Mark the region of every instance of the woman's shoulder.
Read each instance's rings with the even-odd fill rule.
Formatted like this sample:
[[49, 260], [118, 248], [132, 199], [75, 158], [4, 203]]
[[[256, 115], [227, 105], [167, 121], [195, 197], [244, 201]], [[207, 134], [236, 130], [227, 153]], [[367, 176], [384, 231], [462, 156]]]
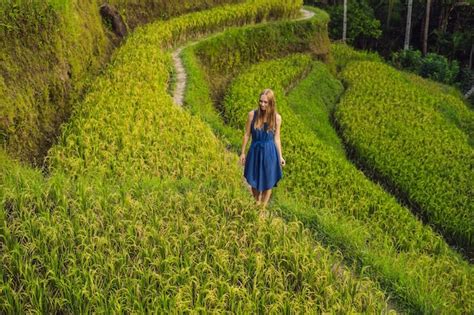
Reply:
[[281, 115], [277, 113], [276, 114], [276, 121], [277, 123], [281, 123], [282, 119]]
[[248, 117], [249, 119], [253, 119], [253, 117], [255, 113], [256, 110], [254, 109], [248, 112]]

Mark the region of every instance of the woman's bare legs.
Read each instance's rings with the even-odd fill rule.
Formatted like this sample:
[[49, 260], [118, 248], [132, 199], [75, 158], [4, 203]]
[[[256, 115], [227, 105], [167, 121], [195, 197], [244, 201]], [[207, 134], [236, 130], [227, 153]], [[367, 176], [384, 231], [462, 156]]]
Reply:
[[252, 187], [252, 193], [256, 201], [257, 205], [262, 206], [263, 206], [260, 213], [260, 218], [265, 219], [263, 218], [267, 217], [267, 213], [265, 209], [267, 205], [271, 195], [272, 191], [271, 189], [261, 192], [256, 189]]
[[252, 193], [258, 205], [259, 203], [260, 205], [260, 192], [256, 189], [252, 187]]
[[268, 189], [268, 190], [263, 191], [261, 197], [261, 203], [262, 203], [264, 208], [266, 207], [270, 198], [272, 191], [272, 189]]

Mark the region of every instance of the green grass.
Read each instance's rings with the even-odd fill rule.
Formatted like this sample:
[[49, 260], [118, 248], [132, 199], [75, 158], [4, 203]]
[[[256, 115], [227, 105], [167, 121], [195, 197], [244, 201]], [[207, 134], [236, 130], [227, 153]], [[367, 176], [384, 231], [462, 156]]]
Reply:
[[259, 219], [259, 211], [243, 186], [236, 156], [227, 152], [206, 123], [174, 105], [167, 91], [170, 59], [157, 44], [156, 28], [152, 26], [135, 34], [121, 47], [107, 71], [99, 77], [64, 129], [58, 144], [50, 151], [48, 177], [13, 162], [2, 152], [0, 159], [5, 167], [0, 171], [1, 241], [0, 313], [83, 313], [210, 312], [264, 313], [307, 312], [353, 313], [358, 312], [383, 312], [388, 298], [375, 282], [363, 276], [357, 277], [342, 265], [342, 256], [321, 246], [301, 223], [284, 221], [278, 218]]
[[472, 145], [472, 123], [474, 115], [466, 106], [461, 98], [440, 92], [436, 92], [422, 84], [417, 84], [408, 76], [384, 64], [372, 62], [360, 62], [349, 65], [341, 75], [348, 84], [348, 88], [335, 114], [345, 140], [354, 152], [356, 157], [362, 164], [398, 190], [426, 219], [431, 224], [444, 234], [447, 239], [467, 248], [474, 247], [474, 205], [472, 201], [472, 190], [474, 186], [472, 164], [474, 153]]
[[[222, 98], [227, 88], [226, 84], [243, 69], [257, 62], [290, 54], [295, 51], [312, 52], [322, 52], [328, 49], [326, 25], [329, 19], [325, 12], [314, 8], [307, 8], [315, 12], [315, 16], [309, 20], [299, 21], [278, 21], [260, 25], [255, 25], [230, 29], [200, 41], [195, 45], [191, 45], [182, 51], [183, 63], [188, 74], [184, 102], [185, 108], [195, 115], [197, 115], [211, 126], [214, 132], [232, 151], [237, 152], [241, 149], [242, 134], [224, 123], [223, 119], [224, 111], [221, 105], [222, 100], [217, 100], [219, 104], [215, 104], [216, 98]], [[228, 58], [218, 58], [225, 54]], [[273, 45], [266, 45], [270, 41]], [[221, 62], [217, 65], [213, 63]]]
[[326, 59], [329, 52], [329, 40], [327, 34], [327, 26], [329, 19], [327, 13], [319, 9], [307, 7], [306, 9], [315, 12], [314, 16], [308, 20], [275, 22], [262, 25], [235, 28], [202, 41], [198, 43], [194, 49], [199, 61], [204, 67], [207, 76], [211, 85], [212, 98], [217, 104], [221, 102], [228, 84], [239, 72], [254, 63], [299, 52], [310, 52], [319, 58]]
[[330, 146], [344, 156], [345, 152], [340, 139], [331, 124], [331, 118], [336, 104], [343, 92], [343, 87], [341, 83], [331, 75], [326, 65], [319, 62], [315, 62], [311, 71], [305, 79], [298, 83], [298, 88], [291, 92], [288, 96], [288, 103], [297, 115], [299, 120], [303, 122], [309, 130], [310, 130], [322, 141], [327, 145]]
[[[276, 209], [288, 217], [296, 217], [317, 233], [325, 235], [325, 242], [340, 249], [346, 258], [358, 263], [362, 271], [378, 281], [394, 295], [401, 307], [415, 313], [422, 312], [468, 313], [474, 309], [471, 297], [474, 292], [473, 284], [474, 271], [458, 254], [451, 250], [441, 237], [417, 220], [408, 209], [401, 206], [378, 186], [371, 182], [336, 150], [325, 142], [294, 113], [284, 96], [284, 84], [276, 88], [278, 108], [283, 117], [282, 132], [283, 155], [287, 163], [284, 172], [284, 178], [276, 191]], [[234, 126], [240, 129], [245, 122], [245, 114], [254, 106], [254, 100], [259, 91], [287, 70], [287, 65], [280, 67], [275, 63], [269, 62], [252, 67], [233, 82], [226, 97], [225, 106], [235, 119]], [[315, 108], [307, 114], [313, 115], [332, 104], [323, 104], [319, 98], [301, 98], [295, 104], [306, 102], [301, 108]], [[334, 95], [340, 94], [340, 88], [335, 87]], [[318, 88], [320, 81], [313, 83], [313, 88]], [[296, 95], [304, 94], [296, 87]]]

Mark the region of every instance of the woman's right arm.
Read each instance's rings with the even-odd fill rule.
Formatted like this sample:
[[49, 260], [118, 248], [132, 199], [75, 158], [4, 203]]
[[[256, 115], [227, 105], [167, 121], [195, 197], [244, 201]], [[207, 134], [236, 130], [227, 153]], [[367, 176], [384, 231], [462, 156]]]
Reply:
[[245, 163], [245, 159], [246, 157], [245, 152], [248, 141], [250, 137], [250, 127], [254, 112], [252, 111], [250, 111], [248, 115], [248, 117], [245, 128], [245, 132], [243, 137], [243, 141], [240, 158], [240, 162], [243, 166]]

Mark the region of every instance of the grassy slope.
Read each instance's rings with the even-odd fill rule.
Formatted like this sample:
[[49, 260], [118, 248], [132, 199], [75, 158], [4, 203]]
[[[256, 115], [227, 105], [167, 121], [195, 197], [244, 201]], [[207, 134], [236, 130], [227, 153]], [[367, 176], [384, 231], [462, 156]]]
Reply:
[[61, 141], [50, 154], [51, 174], [46, 180], [37, 172], [31, 173], [2, 155], [6, 166], [1, 173], [2, 219], [1, 231], [2, 261], [1, 278], [2, 312], [36, 311], [44, 313], [55, 312], [128, 312], [205, 310], [243, 312], [311, 312], [381, 312], [385, 307], [385, 296], [370, 280], [354, 278], [346, 269], [334, 273], [333, 268], [340, 264], [341, 257], [333, 254], [313, 240], [300, 223], [285, 223], [277, 218], [258, 222], [258, 213], [242, 186], [235, 156], [228, 154], [205, 123], [176, 107], [166, 92], [169, 60], [156, 43], [156, 32], [151, 28], [137, 33], [118, 53], [107, 73], [100, 77], [65, 129]]
[[[400, 303], [414, 312], [431, 312], [436, 310], [446, 312], [469, 312], [474, 306], [469, 300], [474, 290], [471, 280], [474, 276], [472, 268], [447, 246], [441, 238], [414, 218], [410, 211], [398, 205], [396, 201], [377, 186], [370, 182], [338, 153], [312, 134], [311, 130], [295, 115], [281, 96], [284, 88], [280, 87], [277, 91], [279, 108], [284, 118], [283, 132], [283, 148], [287, 163], [283, 182], [277, 192], [278, 206], [283, 213], [289, 216], [295, 215], [304, 222], [326, 235], [328, 242], [339, 247], [345, 255], [361, 263], [361, 268], [385, 285], [397, 296]], [[235, 80], [226, 97], [226, 109], [235, 116], [235, 127], [242, 128], [244, 121], [245, 113], [254, 106], [253, 100], [260, 90], [268, 85], [270, 78], [279, 73], [268, 64], [262, 64], [251, 69]], [[306, 108], [327, 107], [316, 99], [308, 99], [302, 96], [296, 104], [307, 103]], [[297, 195], [298, 202], [290, 201]]]
[[[221, 102], [227, 84], [243, 69], [256, 62], [272, 58], [284, 56], [293, 53], [309, 51], [320, 58], [325, 59], [329, 52], [329, 39], [327, 35], [327, 25], [329, 21], [329, 17], [326, 12], [315, 8], [305, 8], [314, 12], [314, 16], [309, 20], [289, 21], [279, 22], [230, 30], [197, 44], [196, 53], [200, 61], [205, 67], [206, 74], [212, 86], [212, 96], [215, 101]], [[222, 58], [223, 54], [227, 58]]]
[[[201, 41], [194, 46], [186, 47], [182, 52], [183, 63], [188, 74], [184, 101], [186, 108], [209, 124], [229, 149], [238, 152], [241, 147], [241, 133], [224, 123], [222, 119], [224, 115], [224, 110], [220, 104], [217, 112], [213, 102], [221, 102], [228, 84], [242, 69], [246, 69], [253, 63], [287, 55], [296, 52], [310, 52], [318, 56], [327, 54], [329, 47], [329, 41], [327, 37], [327, 25], [329, 17], [324, 11], [309, 7], [315, 14], [310, 20], [277, 22], [240, 28], [235, 28]], [[272, 45], [267, 45], [268, 41], [272, 41]]]
[[306, 127], [310, 130], [322, 141], [327, 145], [338, 151], [341, 155], [345, 154], [341, 141], [331, 125], [330, 121], [336, 103], [343, 92], [343, 87], [341, 83], [331, 75], [326, 65], [322, 63], [314, 63], [312, 70], [306, 78], [299, 83], [297, 88], [288, 95], [288, 101], [294, 111], [300, 120], [305, 123]]
[[474, 159], [474, 151], [470, 143], [472, 139], [472, 123], [474, 115], [459, 98], [425, 88], [426, 84], [414, 84], [413, 79], [382, 63], [358, 62], [350, 65], [343, 71], [342, 76], [349, 86], [336, 112], [336, 118], [341, 127], [344, 139], [353, 149], [357, 157], [366, 168], [370, 169], [399, 190], [402, 195], [424, 215], [429, 223], [433, 225], [449, 239], [469, 248], [474, 246], [474, 206], [472, 202], [472, 190], [474, 186], [472, 166]]
[[[46, 1], [0, 1], [0, 143], [9, 153], [13, 157], [39, 165], [57, 136], [60, 124], [68, 118], [74, 105], [88, 89], [93, 79], [106, 64], [118, 40], [102, 20], [99, 13], [99, 6], [96, 0], [50, 0]], [[156, 18], [166, 18], [193, 10], [199, 10], [231, 2], [243, 2], [232, 0], [197, 0], [181, 2], [156, 1], [152, 4], [134, 0], [115, 0], [108, 3], [115, 5], [134, 27]]]

